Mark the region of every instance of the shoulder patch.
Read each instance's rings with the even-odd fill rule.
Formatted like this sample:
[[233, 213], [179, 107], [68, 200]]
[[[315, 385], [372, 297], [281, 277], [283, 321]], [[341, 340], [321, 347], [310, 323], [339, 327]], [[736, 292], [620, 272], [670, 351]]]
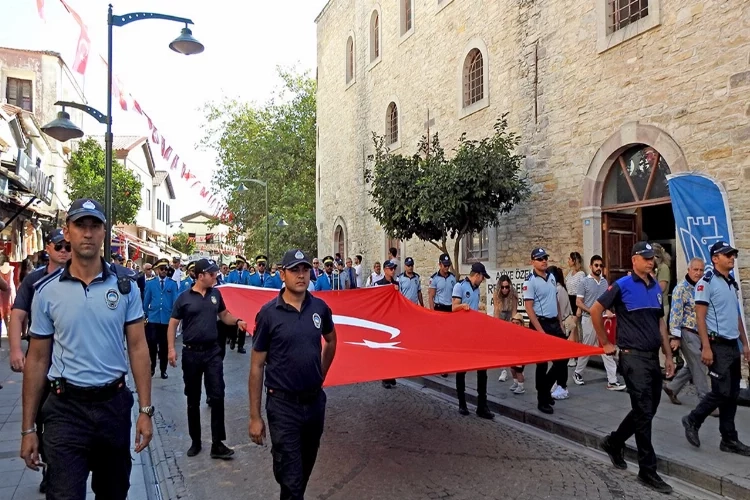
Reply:
[[714, 274], [712, 270], [710, 270], [706, 272], [702, 278], [702, 280], [706, 282], [706, 283], [710, 283], [711, 280], [714, 276]]
[[59, 268], [55, 271], [45, 276], [39, 280], [33, 285], [36, 292], [41, 291], [45, 286], [53, 281], [59, 280], [59, 278], [63, 272], [63, 268]]

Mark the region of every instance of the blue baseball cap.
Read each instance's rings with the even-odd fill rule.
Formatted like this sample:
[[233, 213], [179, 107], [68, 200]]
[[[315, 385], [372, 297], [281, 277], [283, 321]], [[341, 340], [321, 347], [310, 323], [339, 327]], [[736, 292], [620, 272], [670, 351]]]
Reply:
[[397, 268], [397, 264], [393, 261], [391, 260], [387, 260], [383, 263], [383, 267], [386, 268], [391, 269], [395, 269]]
[[98, 201], [91, 199], [78, 199], [73, 202], [68, 210], [67, 221], [75, 221], [84, 217], [93, 217], [106, 224], [106, 219], [104, 214], [104, 210], [102, 206]]
[[632, 256], [640, 256], [646, 259], [650, 259], [654, 258], [655, 254], [654, 249], [652, 245], [645, 241], [641, 241], [636, 243], [633, 247], [632, 252]]
[[56, 244], [65, 239], [64, 237], [63, 230], [60, 228], [56, 228], [49, 233], [47, 237], [47, 242], [49, 243]]
[[710, 257], [718, 254], [727, 254], [738, 253], [738, 250], [725, 241], [719, 241], [710, 247]]
[[531, 253], [531, 259], [533, 260], [545, 257], [546, 256], [548, 257], [549, 255], [544, 248], [538, 247], [540, 248], [535, 248]]
[[414, 264], [414, 259], [411, 257], [407, 257], [404, 262], [405, 266], [413, 266]]

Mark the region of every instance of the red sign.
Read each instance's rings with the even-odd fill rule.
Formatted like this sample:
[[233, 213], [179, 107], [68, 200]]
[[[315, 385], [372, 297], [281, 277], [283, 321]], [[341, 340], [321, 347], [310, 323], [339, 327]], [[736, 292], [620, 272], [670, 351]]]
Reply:
[[[326, 380], [326, 385], [331, 386], [387, 379], [531, 364], [544, 361], [602, 354], [602, 349], [560, 339], [502, 321], [474, 311], [447, 313], [428, 310], [405, 299], [394, 286], [314, 293], [329, 305], [333, 312], [338, 341], [336, 357]], [[259, 308], [277, 296], [279, 292], [237, 285], [226, 285], [219, 287], [228, 308], [232, 313], [252, 323]]]

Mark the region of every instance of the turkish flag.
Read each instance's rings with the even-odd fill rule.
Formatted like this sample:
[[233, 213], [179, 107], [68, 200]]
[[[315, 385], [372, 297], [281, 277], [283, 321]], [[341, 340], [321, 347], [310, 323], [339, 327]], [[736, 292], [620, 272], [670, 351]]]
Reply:
[[86, 70], [88, 58], [91, 46], [90, 40], [88, 36], [87, 30], [82, 26], [79, 38], [74, 61], [72, 66], [72, 70], [84, 76]]
[[44, 0], [36, 0], [37, 7], [39, 16], [43, 20], [45, 20], [44, 9]]
[[[428, 310], [407, 300], [392, 285], [341, 291], [315, 292], [315, 296], [325, 301], [332, 310], [338, 340], [336, 357], [324, 383], [329, 386], [398, 378], [532, 364], [546, 361], [602, 354], [602, 349], [560, 339], [506, 322], [475, 311], [447, 313]], [[268, 301], [277, 299], [278, 291], [237, 285], [223, 285], [219, 288], [229, 311], [252, 324], [259, 309]]]

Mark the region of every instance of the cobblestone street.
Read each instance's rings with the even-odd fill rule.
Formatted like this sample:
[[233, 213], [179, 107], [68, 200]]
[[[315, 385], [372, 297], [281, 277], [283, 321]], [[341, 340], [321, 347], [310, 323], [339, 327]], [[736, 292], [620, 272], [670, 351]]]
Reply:
[[[604, 457], [545, 437], [538, 432], [521, 430], [520, 425], [501, 418], [491, 423], [473, 416], [462, 417], [448, 401], [426, 394], [401, 382], [394, 390], [385, 390], [377, 383], [329, 388], [326, 429], [317, 464], [306, 497], [313, 499], [390, 499], [409, 500], [441, 498], [460, 499], [641, 499], [662, 497], [637, 483], [635, 475], [637, 468], [631, 464], [628, 471], [615, 471]], [[210, 459], [206, 445], [210, 435], [208, 406], [203, 412], [204, 452], [191, 460], [184, 455], [189, 445], [180, 371], [171, 369], [169, 381], [154, 379], [154, 400], [157, 407], [161, 441], [175, 490], [194, 499], [225, 498], [278, 498], [278, 488], [272, 476], [270, 448], [252, 445], [247, 436], [247, 381], [248, 357], [229, 351], [226, 358], [228, 444], [237, 450], [235, 461], [223, 462]], [[674, 494], [671, 498], [690, 498]]]

